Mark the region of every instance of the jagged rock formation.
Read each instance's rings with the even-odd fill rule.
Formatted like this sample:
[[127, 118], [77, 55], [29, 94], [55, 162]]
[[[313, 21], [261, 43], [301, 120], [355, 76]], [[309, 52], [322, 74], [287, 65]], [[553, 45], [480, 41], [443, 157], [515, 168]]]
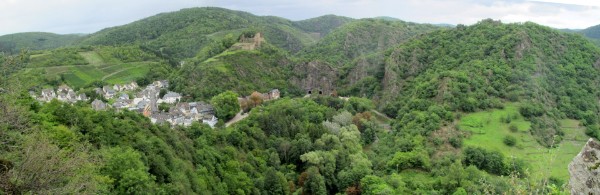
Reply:
[[571, 194], [600, 194], [600, 168], [599, 170], [600, 162], [600, 143], [596, 142], [591, 137], [583, 148], [581, 152], [575, 157], [568, 167], [570, 175], [569, 185], [571, 189]]
[[328, 64], [318, 61], [313, 61], [305, 64], [294, 67], [294, 71], [297, 75], [293, 78], [292, 78], [291, 82], [300, 88], [306, 91], [307, 94], [324, 95], [330, 95], [333, 91], [337, 76], [337, 71]]

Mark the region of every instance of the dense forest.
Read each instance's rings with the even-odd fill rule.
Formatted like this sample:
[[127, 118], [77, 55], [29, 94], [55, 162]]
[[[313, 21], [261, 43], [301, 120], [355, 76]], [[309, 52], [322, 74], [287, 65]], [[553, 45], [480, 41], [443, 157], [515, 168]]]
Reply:
[[[0, 119], [0, 194], [504, 194], [568, 194], [566, 163], [578, 153], [587, 138], [600, 138], [600, 48], [581, 34], [563, 32], [533, 23], [505, 23], [487, 18], [473, 25], [441, 26], [414, 23], [388, 18], [355, 19], [332, 15], [299, 21], [210, 7], [184, 9], [180, 11], [160, 14], [122, 26], [108, 28], [61, 45], [12, 47], [1, 54]], [[187, 127], [154, 124], [147, 118], [136, 112], [112, 109], [96, 112], [89, 104], [95, 99], [71, 104], [58, 101], [40, 103], [28, 94], [67, 84], [90, 97], [103, 99], [94, 93], [94, 88], [134, 81], [142, 87], [162, 78], [170, 82], [168, 90], [183, 93], [182, 101], [205, 101], [214, 105], [219, 121], [214, 129], [198, 121]], [[238, 97], [279, 88], [282, 98], [269, 101], [238, 102]], [[245, 49], [235, 46], [259, 32], [265, 37], [257, 48]], [[248, 117], [229, 126], [224, 124], [242, 108]], [[332, 87], [332, 93], [318, 95], [306, 93], [323, 86]]]

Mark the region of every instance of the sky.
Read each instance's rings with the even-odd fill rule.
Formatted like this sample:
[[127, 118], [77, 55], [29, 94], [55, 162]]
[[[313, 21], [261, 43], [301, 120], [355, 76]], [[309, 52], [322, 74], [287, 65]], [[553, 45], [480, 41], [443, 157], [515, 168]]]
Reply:
[[281, 0], [0, 0], [0, 35], [22, 32], [50, 32], [62, 34], [75, 33], [92, 33], [108, 27], [122, 25], [160, 13], [165, 12], [177, 11], [183, 8], [212, 6], [244, 11], [259, 15], [266, 15], [277, 16], [294, 20], [301, 20], [331, 14], [356, 18], [364, 18], [382, 16], [388, 16], [411, 22], [441, 24], [464, 24], [469, 25], [486, 18], [490, 18], [507, 22], [523, 22], [530, 21], [556, 28], [562, 28], [581, 29], [600, 24], [600, 1], [594, 0], [455, 0], [323, 0], [303, 1]]

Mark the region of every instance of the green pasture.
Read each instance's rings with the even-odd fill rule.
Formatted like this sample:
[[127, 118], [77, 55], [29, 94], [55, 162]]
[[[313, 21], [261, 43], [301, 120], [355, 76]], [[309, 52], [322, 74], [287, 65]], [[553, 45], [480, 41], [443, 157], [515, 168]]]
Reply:
[[[469, 132], [470, 136], [464, 140], [465, 146], [475, 146], [502, 152], [507, 157], [514, 157], [525, 160], [529, 165], [529, 175], [531, 179], [539, 180], [545, 178], [554, 177], [568, 182], [569, 176], [567, 166], [570, 161], [577, 155], [588, 138], [585, 134], [583, 128], [579, 126], [579, 121], [567, 119], [560, 121], [562, 130], [566, 133], [563, 141], [558, 144], [556, 148], [550, 149], [544, 147], [539, 144], [529, 132], [531, 124], [522, 117], [518, 111], [518, 104], [507, 104], [504, 109], [497, 109], [473, 113], [462, 117], [458, 125], [460, 129]], [[503, 139], [509, 135], [516, 137], [517, 141], [516, 145], [511, 147], [504, 144]], [[511, 124], [517, 127], [518, 131], [514, 133], [508, 129]], [[510, 117], [510, 123], [506, 123], [506, 117]]]

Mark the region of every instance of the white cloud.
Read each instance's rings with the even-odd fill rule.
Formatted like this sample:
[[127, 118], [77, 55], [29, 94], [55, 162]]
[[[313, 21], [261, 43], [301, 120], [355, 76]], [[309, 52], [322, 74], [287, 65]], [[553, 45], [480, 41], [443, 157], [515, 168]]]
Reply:
[[530, 21], [558, 28], [584, 28], [595, 25], [600, 24], [600, 1], [570, 0], [465, 0], [446, 1], [442, 0], [326, 0], [314, 1], [272, 0], [233, 0], [229, 1], [215, 0], [172, 0], [168, 1], [154, 0], [0, 0], [0, 35], [4, 34], [29, 31], [43, 31], [61, 33], [89, 33], [97, 31], [103, 28], [124, 24], [163, 12], [174, 11], [189, 7], [214, 6], [245, 11], [259, 15], [272, 15], [297, 20], [305, 19], [327, 14], [333, 14], [358, 18], [381, 16], [389, 16], [412, 22], [429, 23], [472, 24], [484, 18], [500, 19], [505, 22], [519, 22]]

